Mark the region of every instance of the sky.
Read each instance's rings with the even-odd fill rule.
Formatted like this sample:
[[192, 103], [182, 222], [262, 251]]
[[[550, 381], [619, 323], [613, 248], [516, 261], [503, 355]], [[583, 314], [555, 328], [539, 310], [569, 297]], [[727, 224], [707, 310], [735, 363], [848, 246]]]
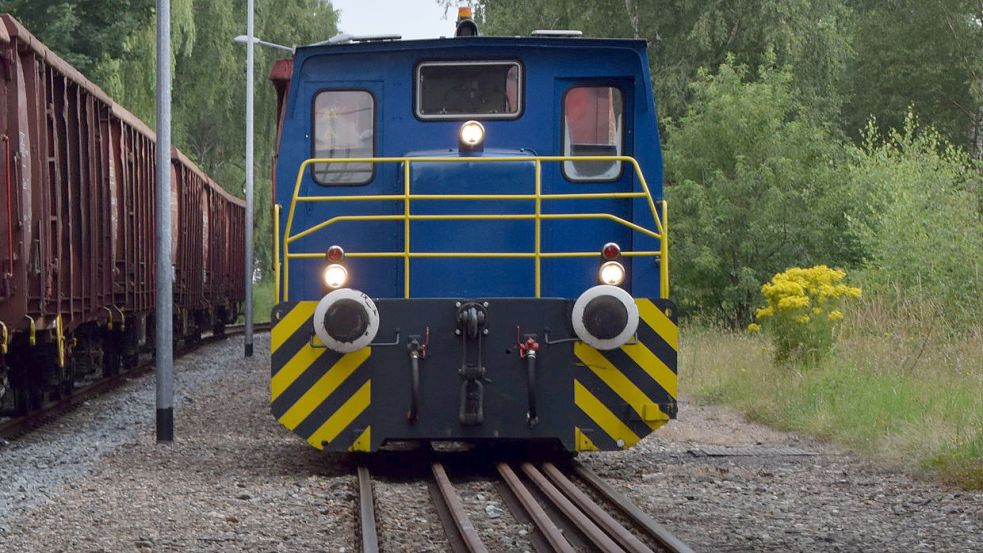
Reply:
[[448, 19], [444, 19], [444, 9], [437, 4], [436, 0], [332, 0], [332, 6], [341, 12], [338, 27], [340, 32], [358, 36], [363, 35], [398, 34], [405, 39], [434, 38], [453, 35], [456, 10], [448, 14]]

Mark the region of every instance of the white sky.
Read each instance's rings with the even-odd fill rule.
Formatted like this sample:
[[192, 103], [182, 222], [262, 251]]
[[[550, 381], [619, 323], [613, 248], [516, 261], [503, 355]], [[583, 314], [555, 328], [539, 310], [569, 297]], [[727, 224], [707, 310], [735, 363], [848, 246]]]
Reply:
[[355, 35], [399, 34], [405, 39], [436, 38], [442, 36], [453, 36], [456, 17], [456, 9], [452, 9], [445, 21], [443, 8], [438, 5], [436, 0], [331, 0], [333, 7], [341, 12], [338, 24], [339, 32]]

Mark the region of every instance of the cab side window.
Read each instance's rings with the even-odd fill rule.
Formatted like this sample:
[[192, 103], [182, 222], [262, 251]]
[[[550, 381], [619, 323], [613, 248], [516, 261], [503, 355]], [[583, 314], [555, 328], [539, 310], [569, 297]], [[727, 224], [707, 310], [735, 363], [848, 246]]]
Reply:
[[[318, 158], [365, 158], [374, 157], [374, 98], [369, 92], [362, 90], [336, 90], [319, 92], [314, 101], [313, 128], [313, 157]], [[313, 174], [316, 182], [323, 185], [356, 185], [368, 183], [372, 178], [374, 169], [373, 164], [365, 162], [348, 162], [344, 163], [322, 163], [313, 165]]]
[[[623, 147], [623, 99], [619, 89], [608, 86], [581, 86], [572, 88], [565, 94], [563, 104], [563, 155], [568, 156], [615, 156], [622, 155]], [[622, 163], [606, 161], [568, 161], [563, 164], [564, 175], [569, 179], [575, 181], [605, 181], [617, 179], [621, 175]]]

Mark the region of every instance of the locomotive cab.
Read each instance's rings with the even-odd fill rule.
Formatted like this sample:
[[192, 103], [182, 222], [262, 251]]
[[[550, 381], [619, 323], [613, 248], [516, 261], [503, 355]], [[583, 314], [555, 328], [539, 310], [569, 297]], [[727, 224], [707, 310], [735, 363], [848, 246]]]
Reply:
[[277, 304], [272, 315], [271, 401], [274, 417], [313, 446], [334, 451], [374, 451], [394, 441], [547, 442], [569, 451], [625, 449], [676, 415], [676, 310], [668, 300], [668, 230], [662, 190], [662, 159], [644, 41], [541, 36], [510, 38], [470, 36], [450, 39], [349, 41], [298, 48], [293, 59], [278, 63], [271, 76], [280, 95], [274, 202]]

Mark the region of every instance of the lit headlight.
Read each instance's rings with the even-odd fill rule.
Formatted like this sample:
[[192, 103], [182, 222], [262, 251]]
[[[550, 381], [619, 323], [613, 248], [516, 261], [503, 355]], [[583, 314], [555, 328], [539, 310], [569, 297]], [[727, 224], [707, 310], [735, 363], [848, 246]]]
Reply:
[[625, 269], [620, 263], [612, 261], [603, 264], [600, 269], [599, 274], [600, 281], [604, 284], [615, 286], [622, 284], [625, 278]]
[[473, 149], [479, 147], [483, 142], [485, 135], [485, 130], [483, 126], [480, 122], [471, 120], [464, 123], [460, 130], [459, 137], [462, 148], [469, 149]]
[[347, 269], [344, 266], [336, 264], [332, 264], [325, 269], [323, 275], [324, 282], [326, 286], [332, 289], [340, 288], [345, 285], [348, 277]]

